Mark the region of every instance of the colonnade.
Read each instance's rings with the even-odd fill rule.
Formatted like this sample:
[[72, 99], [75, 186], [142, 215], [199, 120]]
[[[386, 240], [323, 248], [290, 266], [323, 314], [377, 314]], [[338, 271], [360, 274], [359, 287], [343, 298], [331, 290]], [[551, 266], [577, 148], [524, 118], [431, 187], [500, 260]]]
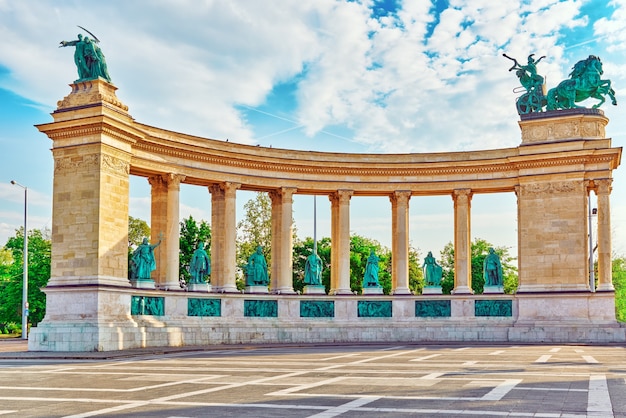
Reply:
[[[162, 240], [162, 252], [157, 253], [157, 271], [154, 278], [158, 288], [170, 290], [179, 288], [178, 256], [179, 252], [179, 200], [180, 182], [184, 180], [184, 176], [171, 173], [149, 177], [148, 181], [152, 187], [152, 242]], [[208, 186], [212, 204], [211, 226], [212, 230], [211, 251], [212, 267], [211, 282], [213, 291], [221, 293], [237, 293], [236, 281], [236, 193], [242, 184], [230, 182], [223, 182]], [[283, 187], [269, 191], [272, 207], [272, 239], [271, 294], [294, 294], [292, 281], [293, 219], [293, 197], [298, 188]], [[350, 287], [350, 202], [354, 191], [342, 189], [328, 195], [331, 205], [331, 268], [330, 295], [352, 295]], [[412, 192], [400, 190], [390, 194], [392, 229], [392, 295], [410, 295], [409, 282], [409, 207]], [[454, 189], [451, 196], [454, 204], [454, 262], [455, 280], [453, 294], [472, 294], [471, 271], [471, 204], [473, 193], [471, 189]], [[595, 192], [597, 196], [598, 216], [598, 291], [613, 291], [611, 265], [610, 196], [612, 179], [601, 179], [586, 183], [589, 193]], [[515, 188], [516, 195], [520, 188]]]

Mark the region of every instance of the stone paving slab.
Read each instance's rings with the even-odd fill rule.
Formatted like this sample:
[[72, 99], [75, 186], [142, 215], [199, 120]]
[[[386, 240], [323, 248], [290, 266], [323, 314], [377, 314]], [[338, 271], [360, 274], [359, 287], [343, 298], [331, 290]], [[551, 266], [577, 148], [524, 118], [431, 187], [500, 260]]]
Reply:
[[542, 345], [450, 345], [390, 344], [319, 346], [230, 346], [158, 350], [150, 349], [108, 353], [79, 353], [85, 357], [62, 358], [65, 353], [35, 353], [26, 351], [23, 343], [2, 341], [0, 345], [0, 417], [65, 417], [111, 416], [120, 417], [319, 417], [465, 417], [469, 416], [570, 417], [626, 417], [626, 346]]

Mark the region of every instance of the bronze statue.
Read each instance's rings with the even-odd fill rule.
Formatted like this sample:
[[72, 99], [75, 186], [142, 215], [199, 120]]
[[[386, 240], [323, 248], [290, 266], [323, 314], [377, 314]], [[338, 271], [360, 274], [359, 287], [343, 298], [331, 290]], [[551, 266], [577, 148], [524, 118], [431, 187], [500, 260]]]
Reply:
[[205, 277], [211, 274], [211, 261], [207, 253], [204, 249], [204, 243], [200, 242], [197, 248], [193, 253], [189, 268], [190, 276], [191, 276], [190, 281], [191, 284], [201, 284], [205, 283]]
[[109, 75], [104, 55], [98, 45], [99, 39], [89, 31], [79, 26], [93, 37], [93, 40], [78, 33], [77, 40], [60, 42], [60, 47], [75, 46], [74, 59], [77, 68], [79, 77], [77, 82], [102, 78], [110, 83], [111, 79]]

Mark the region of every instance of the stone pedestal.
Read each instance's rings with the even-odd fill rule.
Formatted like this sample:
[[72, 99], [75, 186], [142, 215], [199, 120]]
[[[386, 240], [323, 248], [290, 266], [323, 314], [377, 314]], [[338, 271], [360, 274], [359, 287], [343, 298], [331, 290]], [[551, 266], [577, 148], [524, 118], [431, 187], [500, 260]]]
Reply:
[[253, 285], [251, 286], [246, 286], [245, 289], [245, 293], [256, 294], [268, 294], [269, 292], [268, 287], [264, 285]]
[[326, 293], [325, 286], [323, 285], [306, 285], [303, 290], [303, 294], [308, 295], [325, 295]]
[[424, 288], [423, 286], [422, 293], [424, 295], [433, 295], [442, 294], [442, 288], [439, 286], [425, 286]]
[[190, 292], [202, 292], [206, 293], [211, 292], [211, 285], [207, 283], [192, 283], [188, 284], [187, 289]]
[[137, 280], [130, 280], [131, 285], [136, 288], [143, 289], [154, 289], [156, 288], [155, 283], [155, 281], [151, 279], [141, 279]]
[[504, 293], [503, 286], [491, 286], [485, 285], [484, 287], [483, 294], [502, 294]]
[[377, 286], [375, 287], [364, 287], [362, 291], [362, 294], [365, 295], [381, 295], [383, 294], [383, 290], [382, 286]]

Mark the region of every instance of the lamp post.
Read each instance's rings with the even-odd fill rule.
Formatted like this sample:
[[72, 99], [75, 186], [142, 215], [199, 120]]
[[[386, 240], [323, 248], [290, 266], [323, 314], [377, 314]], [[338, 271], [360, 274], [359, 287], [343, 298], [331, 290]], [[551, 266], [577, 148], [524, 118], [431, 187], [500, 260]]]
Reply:
[[11, 184], [21, 187], [24, 191], [24, 216], [23, 259], [23, 284], [22, 307], [22, 339], [28, 339], [28, 314], [29, 316], [28, 307], [29, 307], [28, 300], [28, 246], [27, 223], [27, 187], [20, 184], [13, 180], [12, 179]]
[[591, 200], [589, 197], [588, 211], [589, 223], [588, 221], [589, 234], [589, 277], [590, 291], [595, 293], [595, 286], [594, 263], [594, 259], [593, 252], [594, 254], [593, 239], [592, 216], [597, 216], [597, 208], [591, 208]]

